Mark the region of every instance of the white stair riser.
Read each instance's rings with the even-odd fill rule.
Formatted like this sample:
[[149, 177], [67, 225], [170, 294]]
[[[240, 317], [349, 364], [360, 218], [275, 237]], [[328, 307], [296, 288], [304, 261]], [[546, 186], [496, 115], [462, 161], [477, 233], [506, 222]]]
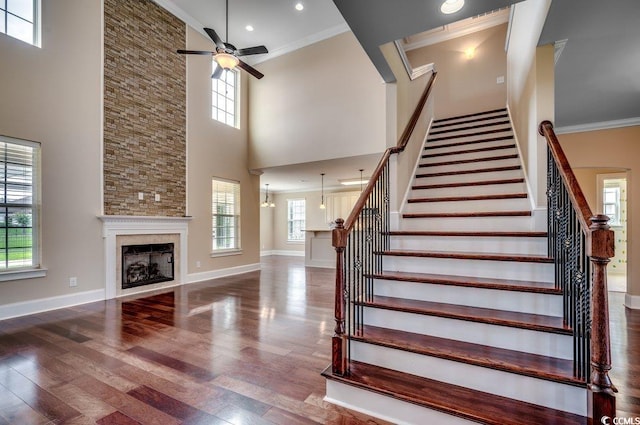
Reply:
[[[412, 185], [427, 185], [453, 183], [464, 183], [480, 181], [512, 179], [522, 178], [523, 174], [521, 169], [514, 169], [516, 170], [497, 171], [479, 172], [439, 176], [416, 177]], [[420, 175], [437, 173], [437, 171], [430, 170], [426, 171], [418, 170], [416, 174]]]
[[415, 257], [383, 256], [383, 269], [387, 271], [399, 271], [406, 272], [439, 274], [459, 276], [473, 276], [485, 278], [507, 279], [546, 282], [554, 282], [554, 265], [550, 264], [519, 262], [437, 258]]
[[[429, 136], [426, 142], [426, 147], [439, 147], [445, 145], [469, 142], [475, 142], [484, 143], [484, 141], [495, 141], [492, 139], [500, 139], [504, 142], [510, 139], [506, 138], [513, 138], [513, 132], [509, 129], [503, 129], [500, 131], [495, 133], [478, 135], [471, 134], [467, 135], [461, 135], [453, 137], [443, 134], [439, 135]], [[442, 137], [448, 137], [443, 139]]]
[[416, 230], [433, 231], [437, 230], [446, 231], [476, 231], [481, 228], [484, 231], [529, 231], [533, 229], [534, 224], [530, 216], [506, 216], [504, 217], [472, 217], [450, 218], [402, 218], [400, 224], [400, 230]]
[[366, 307], [364, 311], [364, 323], [369, 325], [434, 336], [444, 338], [524, 352], [565, 359], [573, 359], [572, 336], [510, 327], [455, 319]]
[[325, 401], [400, 425], [422, 425], [427, 424], [450, 425], [477, 425], [477, 422], [472, 422], [450, 415], [380, 394], [332, 380], [327, 380]]
[[451, 120], [440, 122], [434, 121], [434, 127], [439, 127], [433, 130], [447, 129], [459, 127], [472, 126], [505, 121], [508, 120], [508, 117], [503, 117], [504, 113], [497, 113], [491, 114], [484, 115]]
[[497, 395], [516, 399], [522, 401], [580, 415], [587, 416], [587, 398], [586, 389], [573, 386], [468, 364], [360, 342], [352, 341], [350, 346], [352, 359], [415, 375]]
[[463, 147], [450, 148], [441, 152], [445, 155], [439, 155], [426, 149], [422, 156], [419, 164], [438, 164], [450, 161], [487, 159], [493, 157], [498, 156], [513, 155], [518, 153], [515, 147], [507, 148], [515, 143], [506, 141], [496, 145], [496, 149], [477, 152], [460, 152], [467, 150], [475, 150], [480, 147], [471, 145], [469, 147], [461, 146]]
[[473, 186], [467, 186], [440, 188], [428, 189], [412, 189], [408, 198], [446, 197], [444, 196], [462, 196], [485, 195], [503, 194], [514, 193], [526, 193], [527, 191], [525, 183], [508, 183], [504, 184], [493, 184]]
[[431, 202], [417, 202], [407, 203], [403, 212], [406, 213], [438, 213], [461, 212], [479, 212], [502, 211], [526, 211], [530, 209], [530, 201], [526, 198], [514, 198], [510, 199], [499, 199], [459, 201]]
[[[436, 138], [444, 136], [464, 136], [473, 135], [479, 132], [484, 132], [496, 130], [510, 129], [509, 124], [500, 124], [501, 120], [491, 121], [492, 122], [462, 124], [458, 126], [450, 126], [446, 128], [440, 128], [432, 129], [429, 134], [429, 138]], [[467, 128], [485, 124], [491, 124], [486, 126], [478, 128]]]
[[547, 239], [540, 237], [473, 237], [451, 236], [391, 236], [391, 249], [398, 250], [427, 250], [488, 253], [495, 253], [545, 255], [547, 254]]
[[[426, 157], [421, 159], [434, 158], [434, 159], [439, 157], [433, 155], [446, 153], [457, 152], [464, 150], [490, 148], [513, 144], [516, 142], [512, 139], [487, 140], [486, 138], [466, 138], [464, 139], [453, 139], [434, 142], [427, 141], [421, 155]], [[506, 137], [511, 135], [506, 133], [505, 134], [501, 134], [497, 137]], [[496, 151], [489, 151], [485, 152], [477, 152], [477, 155], [481, 153], [485, 154]], [[497, 155], [495, 153], [487, 155], [490, 156]], [[466, 143], [468, 142], [475, 142], [473, 143]]]
[[[514, 158], [510, 159], [490, 160], [475, 162], [459, 164], [444, 165], [421, 167], [417, 168], [419, 173], [440, 172], [454, 172], [466, 170], [473, 170], [500, 167], [504, 167], [517, 166], [521, 165], [518, 158]], [[443, 157], [442, 159], [446, 161], [463, 159], [465, 158], [451, 157]], [[425, 162], [422, 164], [439, 163], [435, 161]], [[509, 153], [505, 153], [505, 155], [509, 155]]]
[[374, 294], [383, 296], [468, 306], [551, 316], [562, 317], [563, 313], [562, 297], [558, 295], [533, 293], [468, 287], [462, 287], [450, 285], [432, 284], [382, 280], [376, 279], [374, 285]]

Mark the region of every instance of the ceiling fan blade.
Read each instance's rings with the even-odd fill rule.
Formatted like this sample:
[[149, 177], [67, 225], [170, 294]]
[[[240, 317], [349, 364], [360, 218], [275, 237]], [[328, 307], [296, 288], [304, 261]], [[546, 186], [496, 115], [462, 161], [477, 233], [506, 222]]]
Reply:
[[188, 54], [207, 55], [211, 55], [215, 54], [215, 52], [209, 51], [189, 50], [178, 49], [177, 52], [177, 53], [184, 54]]
[[253, 76], [258, 79], [260, 79], [264, 77], [264, 75], [254, 68], [241, 60], [239, 60], [238, 67], [239, 67]]
[[221, 76], [224, 70], [222, 67], [218, 66], [217, 65], [211, 77], [213, 79], [219, 79]]
[[225, 44], [220, 38], [214, 30], [210, 28], [204, 28], [205, 31], [216, 45], [217, 47], [221, 49], [225, 49]]
[[253, 55], [260, 54], [264, 54], [268, 53], [268, 52], [267, 48], [263, 45], [259, 46], [257, 46], [253, 47], [240, 49], [237, 51], [237, 55], [240, 56]]

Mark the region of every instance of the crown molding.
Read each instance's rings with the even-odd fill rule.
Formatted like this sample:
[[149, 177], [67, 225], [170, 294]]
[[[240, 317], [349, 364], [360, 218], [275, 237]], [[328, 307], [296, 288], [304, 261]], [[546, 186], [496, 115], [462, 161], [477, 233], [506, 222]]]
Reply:
[[417, 40], [409, 43], [402, 43], [403, 50], [409, 51], [435, 44], [474, 33], [483, 30], [509, 22], [510, 10], [506, 8], [493, 13], [477, 17], [468, 18], [462, 21], [452, 23], [425, 32], [424, 36], [416, 35]]
[[640, 126], [640, 117], [639, 117], [607, 121], [590, 123], [568, 126], [558, 127], [553, 130], [557, 134], [562, 134], [583, 132], [601, 130], [634, 126]]
[[335, 26], [293, 42], [271, 51], [267, 54], [255, 59], [250, 62], [252, 64], [257, 64], [283, 55], [305, 47], [310, 45], [338, 35], [350, 31], [349, 26], [345, 23]]

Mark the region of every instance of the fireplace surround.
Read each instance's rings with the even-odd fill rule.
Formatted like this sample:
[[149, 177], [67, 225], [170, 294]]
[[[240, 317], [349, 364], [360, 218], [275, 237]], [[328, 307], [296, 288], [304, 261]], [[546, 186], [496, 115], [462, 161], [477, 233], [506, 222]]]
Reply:
[[[110, 299], [122, 296], [186, 283], [187, 259], [187, 236], [190, 217], [159, 217], [137, 216], [112, 216], [98, 216], [103, 224], [103, 231], [105, 262], [105, 298]], [[122, 246], [129, 245], [158, 244], [174, 243], [174, 279], [143, 286], [135, 286], [130, 288], [122, 289]]]

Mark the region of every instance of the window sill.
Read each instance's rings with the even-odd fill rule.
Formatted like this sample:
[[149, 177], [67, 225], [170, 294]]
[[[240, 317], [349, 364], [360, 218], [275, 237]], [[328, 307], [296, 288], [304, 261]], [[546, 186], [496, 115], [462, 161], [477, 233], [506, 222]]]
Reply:
[[305, 244], [305, 240], [288, 240], [287, 242], [288, 244], [303, 245]]
[[210, 258], [228, 256], [235, 255], [240, 255], [243, 253], [242, 249], [231, 249], [233, 250], [228, 250], [214, 251], [210, 253]]
[[27, 279], [45, 277], [47, 273], [47, 269], [43, 268], [36, 269], [29, 269], [15, 270], [3, 272], [0, 272], [0, 282], [6, 281]]

